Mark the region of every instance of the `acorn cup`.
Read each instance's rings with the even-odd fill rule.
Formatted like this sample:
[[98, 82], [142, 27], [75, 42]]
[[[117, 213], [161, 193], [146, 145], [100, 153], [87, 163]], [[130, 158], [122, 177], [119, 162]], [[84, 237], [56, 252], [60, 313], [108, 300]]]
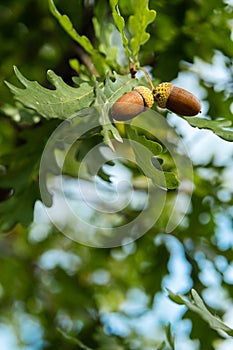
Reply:
[[174, 86], [172, 83], [164, 82], [155, 87], [153, 91], [154, 99], [157, 104], [160, 108], [165, 108], [179, 115], [184, 116], [195, 116], [201, 112], [201, 105], [199, 101], [193, 94], [188, 91], [181, 88]]
[[154, 103], [154, 97], [152, 92], [148, 87], [140, 86], [135, 88], [131, 91], [121, 96], [113, 105], [110, 112], [112, 117], [113, 118], [118, 121], [126, 121], [131, 119], [135, 117], [146, 110], [146, 108], [151, 108]]

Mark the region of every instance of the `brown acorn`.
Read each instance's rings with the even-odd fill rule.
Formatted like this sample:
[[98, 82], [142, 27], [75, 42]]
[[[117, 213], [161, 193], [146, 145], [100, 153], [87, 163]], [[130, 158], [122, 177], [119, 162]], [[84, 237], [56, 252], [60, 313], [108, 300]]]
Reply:
[[129, 120], [135, 117], [139, 114], [146, 110], [146, 108], [151, 108], [154, 102], [154, 98], [151, 90], [143, 86], [135, 87], [134, 90], [121, 96], [113, 105], [111, 109], [111, 115], [115, 120], [120, 121], [124, 121]]
[[175, 86], [171, 83], [165, 82], [158, 85], [153, 91], [154, 99], [158, 106], [162, 108], [166, 108], [171, 111], [179, 115], [186, 116], [194, 116], [201, 112], [201, 105], [198, 99], [191, 93], [181, 88]]

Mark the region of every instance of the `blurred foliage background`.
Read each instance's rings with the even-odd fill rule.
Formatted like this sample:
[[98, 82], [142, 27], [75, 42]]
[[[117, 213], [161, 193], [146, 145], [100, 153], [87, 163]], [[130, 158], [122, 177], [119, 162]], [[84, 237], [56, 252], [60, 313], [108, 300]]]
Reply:
[[[170, 234], [163, 233], [163, 225], [158, 223], [145, 235], [133, 244], [111, 249], [98, 249], [82, 246], [65, 237], [50, 225], [39, 202], [37, 202], [37, 216], [28, 229], [17, 223], [10, 232], [0, 234], [0, 349], [107, 349], [182, 349], [219, 350], [232, 348], [232, 341], [223, 334], [215, 332], [194, 313], [169, 301], [165, 288], [184, 294], [195, 288], [212, 311], [222, 317], [232, 325], [233, 299], [233, 201], [232, 190], [233, 150], [229, 143], [214, 136], [212, 145], [201, 143], [205, 149], [198, 148], [198, 139], [209, 136], [208, 132], [187, 139], [194, 165], [194, 191], [190, 210], [182, 223]], [[140, 65], [149, 66], [151, 74], [159, 81], [171, 81], [188, 72], [197, 83], [202, 94], [206, 115], [213, 119], [221, 117], [232, 120], [233, 85], [232, 3], [225, 1], [150, 0], [150, 8], [157, 11], [156, 20], [148, 27], [151, 37], [140, 53]], [[49, 11], [47, 1], [31, 0], [2, 0], [0, 6], [0, 86], [1, 106], [7, 103], [13, 106], [13, 98], [2, 81], [7, 80], [18, 85], [11, 66], [16, 65], [31, 80], [36, 80], [45, 86], [49, 86], [46, 76], [47, 69], [52, 69], [68, 83], [72, 82], [71, 77], [79, 73], [70, 67], [69, 60], [76, 57], [80, 63], [80, 74], [87, 74], [80, 49], [62, 29]], [[96, 47], [101, 44], [94, 34], [92, 18], [103, 13], [101, 25], [105, 29], [112, 21], [110, 8], [107, 1], [56, 0], [56, 5], [60, 12], [68, 15], [79, 33], [87, 35]], [[0, 118], [0, 131], [1, 155], [17, 152], [17, 142], [22, 129], [2, 112]], [[216, 54], [221, 56], [222, 69], [226, 72], [223, 79], [219, 75], [206, 77], [202, 67], [212, 67]], [[120, 0], [121, 14], [127, 19], [137, 1]], [[175, 346], [166, 336], [165, 327], [170, 323], [175, 337]], [[120, 57], [117, 68], [119, 74], [128, 71], [124, 59]], [[184, 132], [183, 125], [179, 131], [186, 140], [188, 131], [192, 134], [190, 125]], [[34, 142], [34, 155], [39, 157], [41, 151]], [[1, 190], [0, 196], [2, 202], [8, 194]], [[20, 178], [19, 170], [16, 166], [15, 181]], [[48, 135], [56, 124], [46, 127]], [[45, 133], [38, 131], [39, 138]], [[200, 154], [194, 154], [193, 148]], [[21, 210], [25, 210], [23, 201]]]

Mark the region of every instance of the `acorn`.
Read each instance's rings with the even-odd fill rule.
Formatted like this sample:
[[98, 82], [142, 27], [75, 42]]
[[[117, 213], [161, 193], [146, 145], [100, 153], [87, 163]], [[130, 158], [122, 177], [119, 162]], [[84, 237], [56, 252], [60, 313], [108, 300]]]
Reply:
[[151, 108], [154, 103], [154, 97], [152, 92], [149, 88], [142, 86], [138, 86], [140, 87], [135, 87], [132, 91], [127, 93], [123, 95], [119, 98], [117, 100], [113, 105], [111, 109], [111, 115], [115, 120], [120, 121], [124, 121], [129, 120], [135, 117], [146, 110], [146, 108]]
[[181, 88], [175, 86], [171, 83], [167, 82], [163, 82], [156, 87], [153, 91], [154, 99], [158, 106], [162, 108], [166, 108], [171, 111], [179, 115], [186, 116], [194, 116], [201, 112], [201, 105], [199, 101], [193, 94], [188, 91]]

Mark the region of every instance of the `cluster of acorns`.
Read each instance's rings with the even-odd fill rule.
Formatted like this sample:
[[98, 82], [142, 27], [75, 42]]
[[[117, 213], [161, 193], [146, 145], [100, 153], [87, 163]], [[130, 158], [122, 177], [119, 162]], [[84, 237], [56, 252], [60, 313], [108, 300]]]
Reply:
[[191, 93], [181, 88], [175, 86], [171, 83], [163, 82], [153, 89], [151, 91], [149, 88], [142, 86], [137, 87], [132, 91], [121, 96], [113, 105], [111, 109], [111, 115], [115, 120], [120, 121], [124, 121], [129, 120], [135, 117], [139, 114], [146, 110], [146, 108], [151, 108], [155, 101], [160, 108], [166, 108], [171, 111], [179, 115], [186, 116], [194, 116], [201, 112], [201, 106], [199, 100]]

